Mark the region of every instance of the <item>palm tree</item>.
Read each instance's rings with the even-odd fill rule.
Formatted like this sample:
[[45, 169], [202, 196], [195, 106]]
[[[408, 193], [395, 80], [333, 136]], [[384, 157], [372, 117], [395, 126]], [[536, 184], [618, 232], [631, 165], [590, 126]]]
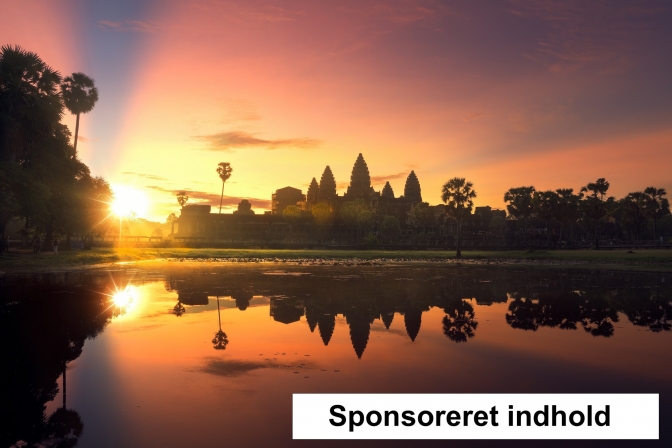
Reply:
[[77, 72], [66, 78], [61, 86], [63, 100], [66, 108], [73, 114], [76, 115], [76, 123], [74, 143], [74, 150], [77, 150], [78, 133], [80, 117], [80, 114], [90, 112], [93, 108], [98, 99], [98, 91], [94, 84], [94, 80], [81, 72]]
[[222, 191], [220, 201], [219, 214], [221, 214], [222, 203], [223, 199], [224, 187], [226, 181], [231, 177], [232, 169], [230, 163], [226, 162], [220, 162], [216, 170], [219, 176], [222, 181]]
[[653, 221], [654, 239], [657, 239], [657, 220], [669, 214], [670, 214], [670, 207], [669, 200], [663, 197], [666, 195], [666, 190], [663, 188], [648, 187], [644, 190], [644, 194], [647, 196], [646, 207], [646, 213]]
[[477, 195], [473, 188], [473, 183], [468, 181], [464, 178], [455, 177], [444, 184], [442, 188], [442, 199], [447, 205], [447, 214], [457, 221], [457, 233], [456, 256], [461, 258], [460, 241], [461, 225], [466, 217], [470, 215], [473, 207], [473, 200]]
[[61, 77], [58, 71], [52, 69], [35, 53], [25, 50], [19, 46], [4, 45], [0, 49], [0, 160], [21, 163], [29, 157], [32, 148], [37, 141], [45, 136], [52, 134], [54, 128], [60, 120], [63, 106], [57, 90]]
[[187, 202], [189, 198], [186, 191], [178, 191], [176, 194], [177, 200], [179, 204], [183, 207]]
[[533, 195], [536, 190], [533, 186], [523, 186], [521, 187], [511, 188], [504, 194], [504, 201], [509, 203], [507, 206], [507, 210], [509, 214], [518, 220], [518, 223], [523, 222], [523, 241], [526, 242], [527, 227], [527, 219], [532, 215], [532, 199]]
[[569, 231], [570, 229], [569, 242], [571, 243], [573, 239], [573, 226], [579, 218], [579, 206], [580, 202], [583, 197], [582, 193], [578, 194], [574, 194], [572, 188], [562, 188], [556, 190], [558, 197], [558, 212], [557, 217], [561, 223], [560, 232], [560, 245], [562, 241], [563, 225], [565, 222], [569, 223]]
[[553, 191], [536, 191], [533, 196], [532, 201], [532, 208], [537, 217], [545, 222], [547, 235], [547, 248], [550, 249], [550, 236], [549, 221], [553, 219], [558, 215], [559, 201], [559, 195]]
[[584, 216], [594, 223], [594, 228], [595, 248], [599, 250], [599, 224], [606, 214], [606, 201], [605, 197], [610, 185], [608, 181], [604, 178], [599, 178], [596, 182], [592, 182], [581, 188], [581, 193], [585, 193], [586, 197], [582, 202]]

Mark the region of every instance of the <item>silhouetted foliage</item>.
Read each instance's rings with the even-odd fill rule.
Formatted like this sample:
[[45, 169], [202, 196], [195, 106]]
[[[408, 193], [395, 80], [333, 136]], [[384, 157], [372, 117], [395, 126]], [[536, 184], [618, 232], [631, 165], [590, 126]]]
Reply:
[[219, 213], [221, 214], [225, 182], [230, 178], [233, 170], [229, 162], [220, 162], [216, 170], [220, 179], [222, 182], [222, 190], [221, 194], [220, 201]]
[[76, 115], [76, 123], [74, 143], [74, 149], [76, 154], [77, 146], [80, 115], [90, 112], [94, 108], [95, 104], [98, 100], [98, 91], [95, 85], [94, 80], [81, 72], [77, 72], [68, 77], [66, 77], [61, 85], [62, 98], [65, 106], [72, 114]]
[[475, 319], [475, 313], [472, 305], [463, 299], [458, 298], [445, 305], [444, 310], [446, 314], [442, 320], [443, 328], [443, 332], [450, 340], [458, 343], [467, 341], [475, 336], [475, 331], [478, 327], [478, 323]]
[[178, 191], [176, 194], [176, 198], [179, 205], [183, 207], [187, 202], [189, 200], [189, 196], [188, 196], [186, 191]]
[[599, 227], [607, 213], [606, 194], [609, 188], [609, 183], [604, 178], [600, 178], [596, 182], [592, 182], [581, 188], [581, 192], [585, 194], [584, 198], [581, 202], [582, 215], [588, 223], [593, 225], [594, 229], [594, 233], [595, 249], [599, 249]]
[[473, 207], [473, 200], [477, 195], [473, 188], [473, 184], [464, 178], [455, 177], [444, 184], [442, 188], [442, 199], [446, 205], [447, 214], [457, 222], [456, 256], [461, 258], [460, 239], [462, 226], [466, 217], [470, 215]]
[[46, 64], [35, 54], [19, 47], [3, 46], [0, 53], [0, 234], [4, 233], [5, 224], [12, 217], [25, 218], [27, 228], [36, 234], [45, 234], [44, 242], [50, 244], [55, 235], [65, 237], [68, 249], [71, 235], [79, 235], [85, 239], [104, 230], [112, 193], [108, 185], [102, 178], [92, 177], [87, 166], [78, 159], [76, 151], [69, 143], [71, 134], [67, 127], [60, 123], [64, 104], [77, 115], [90, 111], [97, 98], [97, 91], [89, 83], [90, 78], [78, 72], [63, 83], [63, 96], [59, 95], [60, 74]]

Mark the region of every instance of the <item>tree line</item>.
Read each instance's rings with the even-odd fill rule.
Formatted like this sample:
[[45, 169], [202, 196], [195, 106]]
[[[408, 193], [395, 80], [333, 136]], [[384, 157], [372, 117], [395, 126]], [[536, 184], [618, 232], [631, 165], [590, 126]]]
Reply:
[[561, 188], [556, 190], [538, 191], [532, 186], [524, 186], [509, 189], [504, 196], [510, 218], [518, 221], [524, 244], [527, 237], [527, 227], [532, 217], [545, 222], [547, 241], [547, 246], [551, 248], [551, 237], [550, 226], [553, 222], [559, 225], [559, 241], [563, 241], [563, 232], [569, 232], [569, 242], [574, 239], [574, 229], [578, 228], [585, 233], [590, 233], [596, 249], [599, 249], [601, 232], [606, 223], [610, 222], [629, 235], [629, 239], [636, 241], [643, 239], [649, 222], [653, 222], [653, 239], [657, 240], [659, 236], [657, 226], [659, 221], [670, 214], [670, 205], [664, 188], [648, 187], [641, 191], [631, 192], [619, 200], [607, 194], [611, 184], [604, 178], [599, 178], [595, 182], [591, 182], [582, 187], [576, 194], [572, 188]]
[[[88, 167], [78, 157], [77, 149], [80, 115], [91, 111], [98, 99], [98, 92], [91, 78], [82, 73], [76, 73], [64, 78], [37, 55], [18, 46], [7, 45], [0, 48], [0, 234], [4, 236], [7, 223], [13, 218], [25, 219], [25, 228], [34, 236], [43, 236], [45, 248], [57, 237], [64, 238], [68, 249], [71, 237], [77, 236], [90, 243], [94, 234], [104, 233], [112, 194], [109, 184], [101, 177], [92, 176]], [[61, 121], [65, 110], [77, 116], [74, 141], [70, 143], [72, 133]]]

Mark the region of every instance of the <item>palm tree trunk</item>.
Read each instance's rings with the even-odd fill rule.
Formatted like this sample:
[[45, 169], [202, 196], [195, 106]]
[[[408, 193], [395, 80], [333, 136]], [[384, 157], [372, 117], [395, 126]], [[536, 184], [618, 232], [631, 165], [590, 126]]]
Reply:
[[62, 394], [63, 400], [63, 409], [67, 408], [66, 407], [67, 389], [66, 383], [67, 385], [66, 377], [66, 373], [67, 367], [65, 359], [62, 364], [63, 373], [62, 375], [63, 379], [62, 384], [63, 382], [63, 396]]
[[654, 240], [657, 240], [657, 221], [655, 217], [653, 219]]
[[222, 205], [223, 199], [224, 188], [225, 182], [223, 182], [222, 190], [220, 200], [219, 214], [221, 214]]
[[461, 258], [460, 241], [460, 236], [461, 228], [459, 220], [457, 223], [457, 229], [456, 248], [456, 256], [457, 258]]
[[598, 225], [598, 221], [596, 221], [595, 224], [595, 246], [596, 250], [599, 250], [599, 242]]
[[78, 113], [76, 117], [76, 125], [74, 142], [74, 146], [75, 154], [77, 151], [78, 131], [79, 128], [80, 114]]
[[550, 251], [550, 236], [549, 221], [546, 221], [547, 239], [547, 247]]

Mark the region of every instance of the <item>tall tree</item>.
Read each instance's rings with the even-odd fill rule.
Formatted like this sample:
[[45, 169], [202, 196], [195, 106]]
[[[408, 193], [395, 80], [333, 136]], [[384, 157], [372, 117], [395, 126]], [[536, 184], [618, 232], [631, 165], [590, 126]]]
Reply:
[[536, 191], [533, 196], [532, 203], [533, 212], [538, 218], [544, 221], [546, 225], [547, 241], [547, 248], [550, 248], [550, 235], [549, 222], [555, 218], [558, 214], [559, 202], [559, 197], [557, 193], [549, 190], [550, 191]]
[[61, 86], [62, 95], [65, 106], [72, 114], [76, 115], [76, 123], [74, 143], [74, 150], [77, 151], [78, 134], [80, 118], [80, 115], [90, 112], [94, 108], [95, 104], [98, 100], [98, 91], [95, 85], [94, 80], [81, 72], [77, 72], [66, 78]]
[[584, 194], [574, 194], [572, 188], [562, 188], [556, 190], [558, 197], [557, 219], [559, 220], [561, 225], [560, 230], [560, 241], [562, 241], [563, 228], [565, 223], [569, 224], [569, 228], [570, 236], [569, 241], [573, 241], [573, 228], [579, 218], [579, 204]]
[[466, 217], [470, 215], [473, 207], [473, 200], [477, 195], [473, 188], [473, 183], [468, 181], [464, 178], [455, 177], [444, 184], [442, 188], [442, 199], [447, 205], [446, 209], [449, 216], [456, 220], [457, 224], [457, 233], [456, 256], [461, 257], [460, 241], [461, 227]]
[[216, 170], [219, 176], [222, 181], [222, 190], [220, 200], [219, 214], [221, 214], [222, 203], [223, 199], [224, 187], [225, 183], [231, 176], [233, 170], [229, 162], [220, 162]]
[[582, 202], [582, 210], [584, 216], [594, 227], [595, 248], [599, 250], [599, 231], [600, 225], [607, 212], [606, 201], [607, 201], [606, 194], [611, 184], [603, 178], [599, 178], [596, 182], [592, 182], [581, 188], [581, 193], [585, 193], [585, 197]]
[[[53, 135], [55, 129], [59, 124], [63, 107], [58, 91], [58, 86], [61, 80], [60, 74], [51, 68], [34, 53], [17, 46], [5, 46], [0, 47], [0, 235], [4, 234], [5, 225], [11, 217], [19, 213], [21, 206], [18, 191], [25, 177], [22, 171], [23, 163], [29, 160], [36, 145]], [[37, 197], [49, 192], [34, 181], [30, 185], [23, 185], [33, 189]]]
[[189, 198], [186, 191], [178, 191], [176, 194], [177, 202], [178, 202], [180, 206], [184, 207], [187, 202]]
[[52, 134], [55, 125], [59, 123], [62, 114], [63, 106], [57, 89], [61, 79], [59, 72], [51, 68], [34, 53], [17, 46], [7, 46], [0, 47], [0, 160], [21, 163], [29, 158], [32, 147], [43, 138]]
[[657, 239], [657, 220], [662, 218], [670, 214], [670, 206], [669, 201], [666, 197], [666, 190], [663, 188], [647, 187], [644, 191], [646, 198], [646, 202], [645, 211], [647, 216], [653, 220], [654, 228], [654, 239]]
[[520, 187], [511, 188], [504, 194], [504, 201], [508, 202], [507, 207], [508, 214], [517, 219], [519, 223], [523, 222], [523, 240], [526, 241], [527, 226], [527, 222], [533, 212], [532, 205], [532, 199], [533, 195], [536, 190], [533, 186], [524, 186]]
[[631, 239], [638, 241], [640, 240], [640, 233], [645, 230], [647, 223], [646, 209], [648, 196], [641, 192], [631, 192], [625, 197], [618, 201], [616, 205], [616, 209], [611, 213], [618, 216], [622, 225], [628, 230]]

